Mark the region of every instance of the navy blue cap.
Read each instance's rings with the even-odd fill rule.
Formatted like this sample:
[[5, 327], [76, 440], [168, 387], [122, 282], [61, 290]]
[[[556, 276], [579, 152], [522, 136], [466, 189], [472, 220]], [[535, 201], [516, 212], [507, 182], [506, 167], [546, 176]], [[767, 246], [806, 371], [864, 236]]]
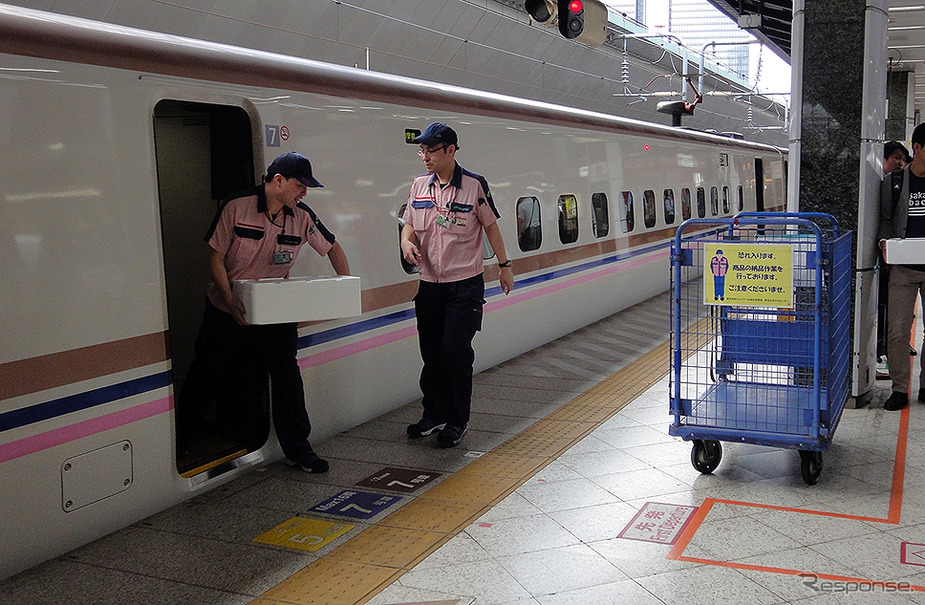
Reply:
[[295, 152], [288, 152], [277, 157], [268, 168], [268, 178], [278, 174], [286, 178], [296, 178], [307, 187], [324, 187], [321, 183], [313, 177], [312, 168], [309, 160], [305, 157]]
[[458, 140], [456, 132], [446, 124], [437, 122], [430, 124], [424, 131], [424, 132], [411, 141], [414, 143], [418, 143], [430, 146], [438, 144], [455, 145], [458, 149]]

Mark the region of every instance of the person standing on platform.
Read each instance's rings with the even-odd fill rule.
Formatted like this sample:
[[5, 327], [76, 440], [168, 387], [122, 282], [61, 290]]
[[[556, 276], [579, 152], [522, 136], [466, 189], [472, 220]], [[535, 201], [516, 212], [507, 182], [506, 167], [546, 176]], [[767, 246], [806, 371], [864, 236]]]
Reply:
[[181, 452], [196, 432], [221, 385], [227, 378], [228, 359], [244, 347], [252, 347], [272, 380], [272, 417], [278, 440], [288, 463], [313, 473], [324, 473], [330, 464], [315, 453], [308, 440], [311, 428], [306, 406], [302, 376], [296, 358], [298, 343], [297, 323], [250, 325], [245, 320], [246, 308], [233, 292], [234, 279], [286, 278], [302, 247], [306, 243], [321, 255], [326, 255], [337, 275], [349, 275], [349, 265], [343, 249], [310, 208], [301, 201], [308, 187], [324, 187], [313, 175], [310, 161], [299, 153], [289, 152], [279, 156], [270, 165], [263, 184], [231, 196], [222, 202], [206, 238], [210, 247], [209, 266], [211, 278], [203, 321], [195, 346], [196, 355], [178, 402], [178, 446]]
[[[889, 266], [881, 262], [879, 277], [878, 302], [877, 347], [878, 362], [884, 361], [887, 356], [888, 297], [889, 283]], [[882, 169], [884, 174], [884, 179], [897, 178], [897, 183], [901, 188], [902, 176], [892, 177], [892, 173], [901, 171], [907, 163], [908, 151], [903, 144], [896, 141], [889, 141], [884, 144]], [[889, 373], [878, 371], [877, 378], [889, 378]], [[910, 348], [910, 354], [916, 354], [915, 349]]]
[[[890, 375], [892, 382], [892, 393], [884, 404], [886, 410], [900, 410], [908, 404], [911, 375], [910, 350], [910, 335], [916, 308], [916, 297], [925, 293], [925, 254], [921, 264], [893, 264], [889, 270], [887, 353], [890, 364]], [[893, 238], [925, 238], [925, 124], [920, 124], [913, 131], [912, 139], [913, 161], [899, 173], [901, 177], [886, 176], [881, 187], [879, 235], [881, 250], [885, 251], [885, 240]], [[925, 387], [918, 390], [918, 399], [925, 402]], [[922, 364], [925, 371], [925, 355], [922, 355]]]
[[420, 277], [418, 292], [414, 299], [420, 350], [423, 362], [420, 384], [423, 396], [423, 415], [418, 422], [407, 427], [409, 438], [420, 438], [439, 430], [437, 441], [440, 447], [453, 447], [459, 444], [467, 430], [469, 422], [474, 358], [472, 343], [475, 333], [481, 329], [484, 302], [483, 231], [499, 260], [501, 290], [508, 295], [513, 285], [513, 274], [497, 221], [500, 216], [493, 202], [487, 180], [463, 168], [456, 162], [455, 155], [459, 148], [457, 133], [445, 123], [433, 123], [411, 142], [420, 144], [419, 156], [423, 159], [426, 174], [414, 178], [403, 218], [404, 224], [401, 233], [401, 251], [405, 260], [418, 268]]
[[896, 141], [890, 141], [884, 144], [884, 149], [883, 153], [884, 159], [882, 165], [884, 175], [903, 169], [907, 163], [907, 159], [909, 155], [908, 151], [903, 144]]

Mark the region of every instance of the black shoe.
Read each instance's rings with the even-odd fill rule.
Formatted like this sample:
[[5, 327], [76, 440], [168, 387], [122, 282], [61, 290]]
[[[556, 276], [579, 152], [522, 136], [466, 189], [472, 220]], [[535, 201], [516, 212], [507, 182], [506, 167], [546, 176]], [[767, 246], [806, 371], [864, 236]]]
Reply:
[[409, 425], [406, 431], [408, 436], [413, 439], [417, 439], [429, 435], [434, 432], [444, 428], [445, 424], [425, 418], [421, 418], [417, 423]]
[[910, 346], [910, 356], [916, 356], [917, 354], [917, 353], [916, 349]]
[[295, 460], [287, 457], [284, 462], [290, 466], [296, 466], [301, 467], [302, 470], [311, 473], [318, 474], [328, 472], [329, 468], [329, 462], [313, 454], [312, 455], [303, 457], [305, 459]]
[[467, 424], [462, 426], [454, 425], [447, 425], [440, 433], [437, 438], [437, 442], [440, 447], [445, 448], [454, 447], [460, 443], [467, 430]]
[[893, 392], [889, 398], [884, 402], [884, 409], [890, 411], [895, 411], [904, 408], [908, 403], [908, 394], [901, 392]]

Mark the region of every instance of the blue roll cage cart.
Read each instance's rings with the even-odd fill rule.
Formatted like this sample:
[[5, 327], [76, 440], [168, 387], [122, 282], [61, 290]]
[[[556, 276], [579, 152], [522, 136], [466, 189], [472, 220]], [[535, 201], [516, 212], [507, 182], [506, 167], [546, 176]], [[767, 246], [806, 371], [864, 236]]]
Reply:
[[[842, 233], [834, 217], [823, 213], [741, 213], [731, 218], [689, 219], [677, 229], [671, 252], [672, 273], [670, 411], [674, 418], [668, 433], [693, 442], [692, 464], [705, 475], [716, 469], [722, 457], [722, 441], [795, 449], [800, 451], [802, 477], [808, 485], [816, 484], [822, 471], [822, 453], [830, 444], [847, 399], [850, 351], [849, 329], [852, 233]], [[723, 252], [726, 247], [725, 267], [721, 269]], [[763, 294], [772, 291], [778, 300]]]

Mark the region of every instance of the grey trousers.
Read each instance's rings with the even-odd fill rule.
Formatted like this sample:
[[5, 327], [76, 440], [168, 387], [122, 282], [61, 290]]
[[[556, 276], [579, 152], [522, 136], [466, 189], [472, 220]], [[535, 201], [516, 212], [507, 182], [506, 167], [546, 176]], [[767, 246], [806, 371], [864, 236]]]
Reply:
[[[912, 325], [916, 310], [916, 297], [921, 294], [925, 301], [925, 271], [919, 271], [900, 265], [893, 265], [890, 269], [888, 303], [888, 348], [887, 353], [893, 392], [909, 393], [911, 374], [910, 342]], [[925, 376], [925, 350], [919, 357], [922, 369], [921, 381]]]

